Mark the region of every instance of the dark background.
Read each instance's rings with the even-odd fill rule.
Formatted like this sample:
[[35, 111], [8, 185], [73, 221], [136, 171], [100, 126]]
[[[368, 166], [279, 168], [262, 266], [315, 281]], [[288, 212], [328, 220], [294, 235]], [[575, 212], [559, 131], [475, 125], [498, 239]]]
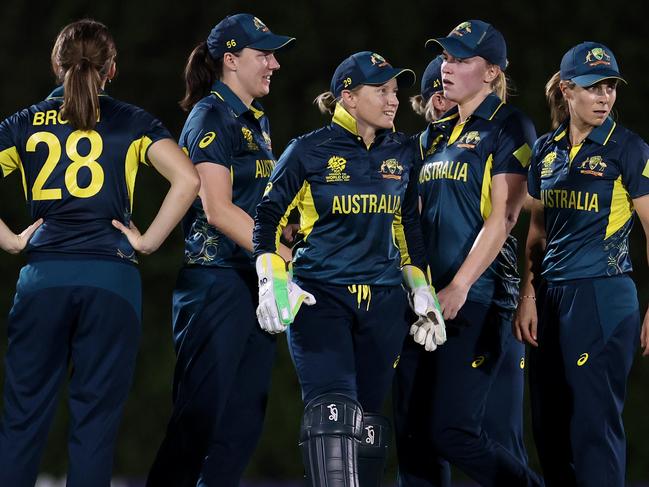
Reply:
[[[198, 42], [206, 38], [212, 26], [229, 13], [250, 12], [261, 18], [275, 33], [291, 35], [298, 39], [293, 49], [277, 54], [283, 68], [273, 76], [271, 95], [262, 100], [271, 119], [274, 150], [277, 158], [292, 137], [327, 123], [311, 103], [316, 95], [328, 89], [330, 77], [338, 63], [351, 53], [362, 50], [378, 51], [395, 66], [412, 68], [420, 75], [434, 54], [423, 49], [426, 38], [443, 36], [464, 19], [479, 18], [494, 24], [508, 40], [510, 66], [508, 70], [516, 91], [510, 100], [533, 118], [539, 134], [549, 130], [548, 112], [543, 95], [544, 83], [558, 67], [563, 52], [578, 42], [595, 39], [608, 45], [615, 53], [628, 86], [619, 87], [615, 112], [618, 120], [645, 138], [649, 136], [649, 124], [644, 115], [649, 106], [646, 86], [647, 52], [647, 26], [640, 2], [585, 2], [527, 3], [514, 1], [486, 2], [377, 1], [323, 2], [164, 1], [98, 2], [72, 0], [47, 3], [5, 0], [0, 9], [0, 118], [4, 118], [19, 109], [46, 97], [55, 84], [49, 65], [50, 50], [57, 33], [67, 23], [88, 16], [108, 24], [118, 47], [118, 76], [107, 89], [112, 96], [143, 107], [161, 119], [177, 138], [185, 118], [177, 104], [185, 89], [181, 75], [187, 55]], [[144, 290], [144, 332], [133, 390], [128, 400], [115, 459], [115, 475], [130, 477], [144, 477], [161, 439], [170, 409], [170, 389], [174, 361], [170, 322], [170, 295], [182, 257], [182, 238], [178, 230], [156, 254], [140, 259]], [[297, 479], [302, 473], [296, 438], [302, 409], [297, 382], [282, 336], [275, 370], [265, 431], [247, 474], [249, 479]], [[649, 421], [647, 417], [649, 362], [638, 357], [631, 374], [625, 413], [630, 481], [649, 481]], [[151, 221], [168, 185], [149, 168], [141, 169], [136, 190], [134, 220], [143, 228]], [[0, 216], [16, 231], [28, 223], [19, 176], [13, 174], [0, 184]], [[61, 476], [66, 470], [67, 405], [62, 401], [50, 438], [41, 470]], [[22, 258], [0, 254], [0, 315], [8, 313]], [[644, 238], [639, 223], [634, 230], [632, 248], [642, 312], [646, 309], [648, 294]], [[419, 90], [402, 91], [397, 127], [410, 134], [424, 129], [423, 120], [414, 115], [405, 99]], [[516, 229], [523, 245], [528, 218], [523, 214]], [[0, 356], [4, 355], [6, 336], [3, 319]], [[527, 438], [534, 465], [536, 460], [528, 428]]]

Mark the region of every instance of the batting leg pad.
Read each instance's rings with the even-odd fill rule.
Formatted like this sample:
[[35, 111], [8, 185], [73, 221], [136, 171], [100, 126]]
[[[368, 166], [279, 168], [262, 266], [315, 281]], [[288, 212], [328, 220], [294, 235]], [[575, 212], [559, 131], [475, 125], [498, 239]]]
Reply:
[[360, 483], [362, 487], [380, 487], [387, 459], [388, 449], [391, 433], [390, 420], [386, 417], [378, 414], [370, 413], [363, 414], [363, 433], [358, 450], [358, 466]]
[[307, 485], [314, 487], [359, 487], [357, 463], [358, 446], [362, 436], [362, 427], [363, 413], [360, 404], [356, 401], [342, 394], [324, 394], [313, 399], [306, 405], [301, 426], [300, 443], [306, 475]]

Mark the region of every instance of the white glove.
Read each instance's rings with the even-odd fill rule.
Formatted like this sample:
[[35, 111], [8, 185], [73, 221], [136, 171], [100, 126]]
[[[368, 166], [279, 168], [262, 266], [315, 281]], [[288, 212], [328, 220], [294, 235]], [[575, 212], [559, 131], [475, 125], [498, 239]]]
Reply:
[[271, 253], [265, 253], [256, 258], [256, 268], [259, 280], [259, 304], [256, 312], [259, 323], [262, 329], [270, 333], [280, 333], [285, 331], [287, 326], [291, 324], [300, 307], [303, 303], [309, 305], [315, 304], [314, 296], [303, 290], [296, 284], [289, 279], [284, 260], [278, 255]]
[[443, 318], [440, 325], [439, 324], [427, 318], [419, 317], [417, 321], [411, 325], [410, 331], [410, 335], [413, 336], [414, 341], [424, 347], [426, 351], [434, 351], [438, 346], [446, 342], [446, 332]]
[[402, 268], [402, 273], [405, 285], [408, 291], [408, 297], [411, 308], [419, 318], [411, 327], [410, 332], [415, 342], [424, 346], [427, 351], [432, 351], [436, 349], [438, 345], [442, 345], [446, 340], [446, 336], [445, 323], [439, 302], [436, 295], [434, 287], [428, 284], [423, 272], [417, 267], [411, 265], [407, 265]]

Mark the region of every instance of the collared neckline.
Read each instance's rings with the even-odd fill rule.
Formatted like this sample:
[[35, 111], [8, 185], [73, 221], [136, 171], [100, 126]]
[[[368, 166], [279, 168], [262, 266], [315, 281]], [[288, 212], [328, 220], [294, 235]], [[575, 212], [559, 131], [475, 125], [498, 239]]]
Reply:
[[[46, 100], [57, 98], [63, 98], [64, 94], [64, 87], [61, 85], [57, 87], [47, 96]], [[100, 90], [99, 95], [100, 96], [108, 96], [105, 92], [104, 90]]]
[[[358, 132], [357, 123], [356, 119], [339, 103], [336, 104], [332, 118], [332, 125], [341, 127], [346, 132], [352, 135], [355, 139], [359, 140], [364, 144], [365, 144]], [[370, 147], [374, 145], [387, 134], [395, 132], [397, 130], [393, 127], [392, 129], [382, 129], [376, 130], [374, 140], [370, 145]]]
[[359, 136], [356, 119], [339, 103], [336, 103], [332, 119], [332, 123], [338, 125], [355, 136]]
[[236, 118], [248, 111], [250, 111], [256, 119], [260, 119], [264, 114], [263, 108], [257, 100], [254, 99], [250, 107], [246, 106], [241, 100], [226, 84], [219, 80], [214, 82], [211, 88], [211, 93], [213, 94], [226, 103], [234, 111]]
[[500, 109], [505, 103], [494, 93], [490, 93], [476, 109], [472, 115], [479, 117], [486, 120], [492, 120]]
[[[486, 120], [492, 120], [504, 103], [496, 94], [492, 93], [487, 96], [467, 120], [468, 121], [471, 117], [476, 116]], [[439, 125], [457, 119], [459, 116], [459, 110], [457, 106], [455, 106], [441, 116], [441, 118], [435, 121], [431, 122], [431, 125]]]
[[[609, 115], [603, 124], [593, 129], [584, 140], [588, 139], [598, 144], [603, 146], [607, 144], [616, 126], [616, 123]], [[553, 140], [556, 142], [567, 136], [569, 121], [569, 118], [557, 128], [553, 134]]]

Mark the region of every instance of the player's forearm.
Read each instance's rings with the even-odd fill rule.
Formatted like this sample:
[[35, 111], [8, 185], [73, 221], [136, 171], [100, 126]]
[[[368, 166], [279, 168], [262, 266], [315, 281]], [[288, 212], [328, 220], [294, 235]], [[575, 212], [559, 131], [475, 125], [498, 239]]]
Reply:
[[491, 264], [498, 255], [512, 227], [507, 223], [505, 218], [495, 218], [492, 216], [487, 219], [475, 240], [469, 253], [453, 279], [454, 284], [469, 289]]
[[0, 248], [5, 251], [11, 254], [19, 253], [18, 246], [18, 236], [11, 231], [0, 218]]
[[158, 212], [146, 231], [142, 236], [145, 243], [144, 248], [141, 252], [147, 254], [151, 253], [158, 249], [185, 214], [196, 197], [198, 192], [199, 186], [198, 178], [191, 178], [185, 179], [179, 178], [173, 181]]

